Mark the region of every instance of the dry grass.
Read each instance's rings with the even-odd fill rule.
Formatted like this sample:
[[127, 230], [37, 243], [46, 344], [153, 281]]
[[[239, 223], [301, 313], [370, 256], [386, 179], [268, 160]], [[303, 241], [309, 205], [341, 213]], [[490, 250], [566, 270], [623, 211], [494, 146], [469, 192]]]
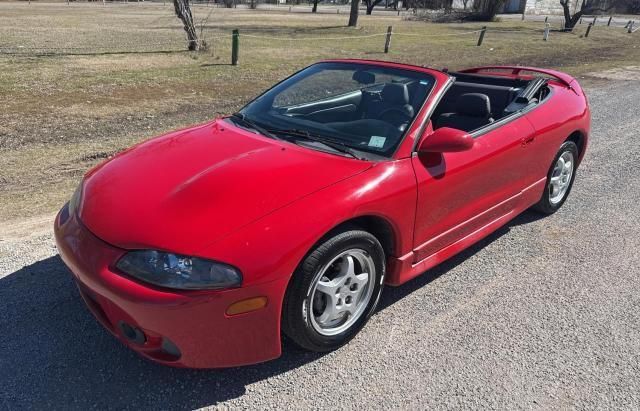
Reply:
[[[359, 29], [345, 28], [347, 15], [341, 15], [214, 9], [203, 31], [213, 50], [200, 54], [183, 53], [184, 35], [169, 5], [137, 3], [104, 5], [100, 3], [52, 4], [0, 3], [0, 48], [18, 53], [14, 55], [0, 54], [0, 221], [52, 212], [63, 203], [85, 170], [105, 157], [135, 142], [161, 132], [231, 112], [272, 83], [300, 68], [322, 58], [349, 57], [392, 60], [454, 69], [467, 66], [501, 63], [525, 64], [559, 68], [576, 75], [638, 63], [640, 56], [640, 42], [637, 34], [630, 35], [618, 28], [596, 27], [587, 39], [581, 37], [584, 27], [576, 34], [551, 33], [550, 42], [542, 42], [542, 23], [513, 21], [491, 24], [482, 47], [476, 47], [477, 35], [453, 35], [481, 28], [479, 23], [438, 25], [404, 20], [395, 16], [361, 16]], [[390, 54], [382, 54], [384, 37], [335, 40], [318, 38], [361, 36], [385, 32], [388, 25], [393, 25], [396, 32], [415, 36], [394, 36]], [[230, 32], [234, 27], [241, 30], [240, 66], [228, 66], [230, 54]], [[206, 6], [196, 6], [196, 21], [203, 19], [213, 10]], [[44, 52], [67, 53], [53, 56], [33, 56]], [[277, 38], [252, 38], [245, 35], [268, 36]], [[113, 53], [135, 51], [144, 53]]]

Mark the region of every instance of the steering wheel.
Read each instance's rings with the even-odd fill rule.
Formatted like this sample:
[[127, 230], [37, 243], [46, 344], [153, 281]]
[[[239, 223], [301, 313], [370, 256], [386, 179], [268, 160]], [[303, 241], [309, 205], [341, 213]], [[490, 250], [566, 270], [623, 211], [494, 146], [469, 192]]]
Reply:
[[401, 127], [407, 123], [411, 120], [411, 116], [403, 109], [395, 107], [391, 107], [381, 111], [377, 116], [381, 120], [392, 124], [397, 127]]

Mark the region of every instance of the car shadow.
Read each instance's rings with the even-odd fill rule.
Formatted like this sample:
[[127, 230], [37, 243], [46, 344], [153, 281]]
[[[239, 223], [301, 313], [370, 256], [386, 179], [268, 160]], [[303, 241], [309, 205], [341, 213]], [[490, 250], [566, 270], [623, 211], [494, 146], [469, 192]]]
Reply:
[[[0, 280], [0, 345], [2, 352], [0, 359], [0, 405], [4, 408], [40, 408], [46, 405], [55, 408], [125, 408], [161, 406], [170, 409], [191, 409], [215, 404], [244, 395], [248, 385], [294, 369], [322, 358], [322, 354], [304, 352], [285, 340], [282, 355], [279, 359], [254, 366], [217, 370], [197, 370], [177, 369], [158, 365], [142, 358], [117, 341], [101, 327], [84, 306], [70, 275], [60, 258], [53, 256], [24, 267]], [[452, 269], [507, 232], [510, 226], [536, 221], [526, 213], [507, 226], [497, 231], [480, 242], [419, 277], [400, 287], [386, 288], [378, 310], [381, 311]]]

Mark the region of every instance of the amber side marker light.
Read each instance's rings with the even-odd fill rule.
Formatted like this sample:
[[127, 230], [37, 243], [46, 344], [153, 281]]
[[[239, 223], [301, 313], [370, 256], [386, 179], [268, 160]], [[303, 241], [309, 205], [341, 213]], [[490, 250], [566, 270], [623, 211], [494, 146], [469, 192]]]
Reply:
[[253, 311], [263, 308], [267, 305], [267, 298], [263, 296], [261, 297], [255, 297], [239, 301], [232, 304], [227, 308], [226, 313], [228, 315], [235, 315]]

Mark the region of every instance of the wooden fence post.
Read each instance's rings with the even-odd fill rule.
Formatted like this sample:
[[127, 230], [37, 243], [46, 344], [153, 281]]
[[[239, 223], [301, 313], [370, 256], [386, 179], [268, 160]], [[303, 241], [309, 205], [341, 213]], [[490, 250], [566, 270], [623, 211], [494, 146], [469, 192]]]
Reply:
[[591, 29], [593, 25], [593, 23], [589, 23], [588, 27], [587, 28], [586, 32], [584, 36], [586, 38], [588, 37]]
[[387, 32], [386, 35], [384, 50], [384, 53], [388, 53], [389, 50], [392, 33], [392, 26], [388, 26]]
[[633, 27], [635, 22], [632, 19], [629, 23], [628, 29], [628, 33], [632, 33], [633, 31]]
[[231, 64], [235, 66], [238, 62], [239, 52], [239, 30], [235, 28], [232, 32], [232, 47]]
[[478, 39], [477, 46], [481, 46], [482, 43], [485, 35], [486, 29], [487, 31], [487, 26], [483, 26]]
[[610, 16], [608, 20], [607, 26], [610, 26], [612, 21], [613, 16]]

